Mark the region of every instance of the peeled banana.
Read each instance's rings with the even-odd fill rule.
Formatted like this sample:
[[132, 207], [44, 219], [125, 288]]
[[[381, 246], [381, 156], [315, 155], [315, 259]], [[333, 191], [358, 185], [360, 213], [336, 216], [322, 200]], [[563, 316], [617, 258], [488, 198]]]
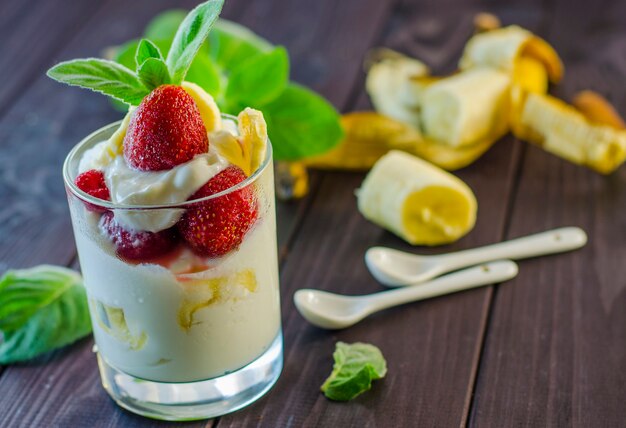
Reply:
[[475, 224], [477, 207], [476, 199], [470, 188], [458, 178], [416, 157], [401, 151], [394, 150], [381, 157], [366, 177], [357, 193], [358, 197], [358, 209], [367, 219], [389, 230], [413, 245], [438, 245], [455, 241], [470, 231]]
[[421, 120], [424, 134], [436, 141], [454, 147], [459, 147], [471, 145], [491, 135], [496, 139], [507, 131], [508, 123], [508, 108], [510, 77], [505, 73], [495, 69], [487, 68], [473, 68], [447, 78], [442, 79], [428, 87], [423, 94]]

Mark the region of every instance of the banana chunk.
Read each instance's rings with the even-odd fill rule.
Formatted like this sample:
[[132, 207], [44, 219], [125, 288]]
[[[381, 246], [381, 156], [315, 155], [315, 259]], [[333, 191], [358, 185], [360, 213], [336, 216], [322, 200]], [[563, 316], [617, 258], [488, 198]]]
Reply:
[[382, 157], [374, 166], [367, 176], [358, 192], [358, 209], [367, 219], [389, 230], [413, 245], [437, 245], [453, 242], [468, 233], [475, 225], [477, 206], [476, 199], [470, 188], [458, 178], [418, 158], [403, 152], [394, 150]]
[[626, 160], [626, 131], [601, 124], [594, 124], [573, 107], [551, 96], [529, 93], [526, 97], [519, 121], [519, 126], [513, 129], [516, 137], [535, 143], [550, 152], [577, 164], [587, 166], [603, 174], [607, 174], [613, 171]]
[[441, 143], [454, 147], [459, 147], [471, 145], [493, 134], [504, 134], [508, 125], [508, 110], [510, 79], [509, 75], [498, 70], [487, 68], [474, 68], [441, 80], [429, 86], [425, 91], [422, 102], [422, 126], [425, 135]]

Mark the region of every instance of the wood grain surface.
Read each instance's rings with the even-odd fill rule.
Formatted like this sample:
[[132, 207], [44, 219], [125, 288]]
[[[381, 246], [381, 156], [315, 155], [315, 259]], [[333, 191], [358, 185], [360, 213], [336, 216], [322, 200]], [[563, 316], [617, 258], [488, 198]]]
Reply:
[[[469, 235], [451, 246], [416, 250], [366, 220], [357, 212], [354, 193], [363, 179], [363, 174], [314, 171], [311, 193], [302, 201], [278, 204], [282, 308], [285, 339], [285, 368], [276, 386], [263, 399], [240, 411], [211, 421], [171, 424], [142, 418], [116, 407], [101, 387], [91, 339], [86, 339], [31, 364], [0, 368], [0, 427], [262, 426], [267, 427], [361, 427], [418, 426], [535, 427], [539, 426], [621, 427], [626, 418], [626, 167], [606, 178], [507, 136], [475, 164], [456, 173], [475, 191], [479, 204], [478, 225]], [[603, 0], [592, 4], [581, 0], [508, 1], [332, 0], [227, 0], [223, 14], [289, 50], [292, 63], [291, 78], [320, 92], [342, 111], [371, 109], [363, 88], [362, 58], [370, 47], [387, 46], [420, 58], [440, 74], [453, 71], [466, 39], [473, 33], [472, 18], [479, 11], [494, 11], [505, 24], [518, 24], [542, 34], [563, 55], [567, 76], [554, 92], [567, 100], [584, 87], [602, 92], [626, 114], [626, 2]], [[76, 265], [76, 256], [61, 175], [61, 163], [70, 148], [91, 131], [118, 118], [104, 97], [50, 81], [42, 72], [57, 61], [84, 56], [98, 56], [105, 47], [139, 36], [146, 22], [159, 11], [174, 7], [191, 8], [197, 1], [152, 0], [71, 2], [67, 0], [6, 0], [0, 16], [0, 200], [0, 270], [49, 263]], [[363, 253], [371, 245], [383, 245], [428, 254], [468, 248], [564, 225], [581, 225], [591, 237], [587, 247], [574, 253], [520, 262], [520, 276], [508, 283], [387, 310], [345, 331], [327, 332], [308, 325], [296, 311], [291, 298], [298, 288], [317, 288], [355, 295], [381, 290], [364, 267]], [[351, 403], [330, 403], [318, 390], [332, 366], [332, 353], [336, 340], [372, 342], [381, 348], [389, 363], [388, 376]]]

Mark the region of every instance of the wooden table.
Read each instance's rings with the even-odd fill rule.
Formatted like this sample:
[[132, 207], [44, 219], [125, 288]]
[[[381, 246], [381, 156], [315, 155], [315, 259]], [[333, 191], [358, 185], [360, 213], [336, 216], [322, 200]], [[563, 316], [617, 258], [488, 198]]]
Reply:
[[[626, 167], [606, 178], [507, 136], [474, 165], [457, 172], [474, 190], [480, 203], [477, 227], [457, 244], [418, 252], [435, 253], [472, 247], [564, 225], [581, 225], [590, 235], [590, 243], [579, 252], [521, 262], [520, 276], [504, 285], [484, 288], [385, 311], [346, 331], [326, 332], [308, 325], [293, 308], [292, 295], [298, 288], [311, 287], [356, 294], [381, 290], [363, 266], [363, 251], [376, 244], [410, 249], [397, 238], [366, 221], [357, 211], [353, 191], [362, 182], [363, 174], [313, 172], [311, 193], [302, 201], [278, 205], [285, 362], [283, 375], [269, 394], [248, 408], [216, 420], [180, 425], [191, 426], [451, 427], [460, 425], [505, 427], [530, 426], [626, 427]], [[473, 14], [484, 10], [498, 14], [505, 24], [517, 23], [539, 33], [557, 48], [567, 66], [565, 80], [554, 92], [566, 99], [585, 87], [602, 92], [626, 114], [626, 3], [622, 0], [469, 1], [365, 0], [228, 0], [222, 16], [247, 25], [273, 42], [287, 46], [292, 58], [292, 78], [321, 92], [343, 111], [370, 108], [363, 87], [362, 57], [370, 47], [389, 46], [425, 60], [437, 72], [451, 72], [472, 29]], [[103, 48], [139, 35], [147, 21], [158, 11], [177, 6], [191, 7], [196, 0], [89, 0], [4, 0], [0, 22], [0, 271], [44, 263], [76, 265], [76, 256], [61, 176], [61, 164], [69, 149], [92, 130], [119, 118], [103, 96], [59, 85], [44, 76], [44, 71], [58, 60], [99, 55]], [[37, 364], [0, 368], [0, 426], [165, 426], [119, 409], [101, 387], [91, 339], [85, 339]], [[367, 393], [350, 403], [328, 402], [318, 390], [333, 365], [331, 356], [336, 340], [372, 342], [380, 347], [387, 358], [390, 372]]]

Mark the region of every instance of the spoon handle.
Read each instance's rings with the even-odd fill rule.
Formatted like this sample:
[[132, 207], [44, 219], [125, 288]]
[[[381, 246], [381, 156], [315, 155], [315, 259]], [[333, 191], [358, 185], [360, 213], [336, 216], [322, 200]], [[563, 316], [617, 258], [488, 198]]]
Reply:
[[410, 302], [417, 301], [491, 284], [502, 282], [515, 277], [518, 272], [518, 266], [511, 260], [501, 260], [495, 262], [473, 267], [457, 272], [443, 276], [416, 286], [400, 288], [381, 292], [361, 297], [367, 305], [367, 315], [383, 309]]
[[436, 256], [442, 264], [444, 271], [449, 271], [472, 265], [499, 259], [511, 259], [515, 260], [573, 250], [584, 246], [587, 241], [587, 235], [583, 230], [577, 227], [564, 227], [503, 242], [473, 249], [461, 251], [440, 256]]

